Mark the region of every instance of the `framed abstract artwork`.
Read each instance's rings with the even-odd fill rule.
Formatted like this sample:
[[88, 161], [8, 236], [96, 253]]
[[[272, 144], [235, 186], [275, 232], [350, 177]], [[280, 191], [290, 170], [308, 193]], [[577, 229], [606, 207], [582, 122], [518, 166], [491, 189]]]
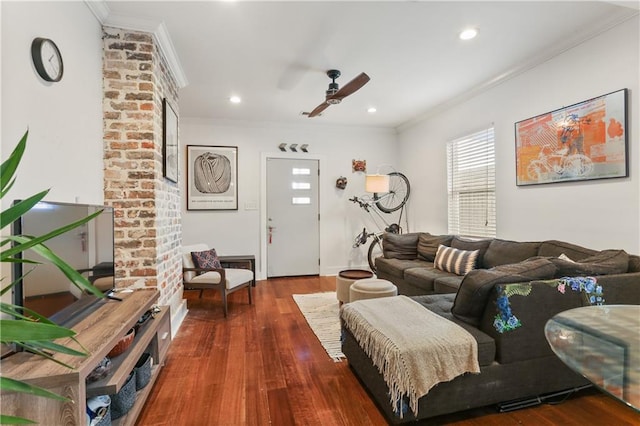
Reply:
[[623, 177], [628, 177], [628, 156], [627, 107], [628, 89], [622, 89], [617, 91], [530, 118], [515, 123], [516, 157], [516, 183], [519, 186]]
[[163, 176], [174, 183], [178, 183], [178, 116], [165, 97], [163, 100]]
[[237, 147], [222, 146], [187, 145], [187, 210], [238, 210], [237, 165], [238, 151]]

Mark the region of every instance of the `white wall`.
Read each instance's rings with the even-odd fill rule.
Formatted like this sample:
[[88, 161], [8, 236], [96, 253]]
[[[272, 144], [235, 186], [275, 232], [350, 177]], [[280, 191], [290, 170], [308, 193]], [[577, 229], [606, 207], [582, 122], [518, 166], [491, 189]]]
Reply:
[[[1, 47], [2, 56], [1, 89], [1, 134], [2, 160], [6, 159], [26, 130], [30, 129], [27, 147], [14, 188], [3, 201], [3, 205], [51, 187], [47, 200], [103, 204], [102, 73], [101, 25], [83, 2], [1, 2]], [[31, 42], [36, 37], [51, 38], [61, 51], [64, 63], [64, 75], [59, 83], [47, 83], [38, 76], [32, 63], [30, 52]]]
[[[639, 91], [639, 21], [638, 16], [506, 82], [403, 131], [399, 135], [402, 167], [407, 171], [413, 186], [411, 212], [415, 229], [438, 233], [447, 233], [446, 141], [494, 124], [496, 141], [497, 217], [497, 233], [500, 238], [519, 240], [560, 239], [596, 249], [621, 248], [635, 254], [640, 253], [640, 154], [638, 125]], [[623, 88], [630, 89], [628, 117], [630, 171], [627, 178], [521, 187], [515, 185], [515, 155], [514, 122]]]
[[[264, 154], [280, 155], [278, 148], [279, 143], [309, 144], [309, 154], [300, 153], [300, 158], [311, 157], [320, 159], [321, 275], [336, 274], [341, 268], [367, 265], [365, 247], [352, 249], [353, 239], [365, 224], [369, 227], [365, 214], [347, 199], [355, 195], [364, 195], [364, 173], [352, 173], [351, 163], [353, 159], [365, 159], [370, 172], [375, 172], [378, 166], [390, 164], [396, 167], [396, 143], [395, 133], [389, 130], [346, 127], [330, 127], [312, 124], [284, 125], [273, 123], [217, 122], [182, 118], [180, 124], [181, 156], [186, 152], [186, 145], [221, 145], [238, 147], [239, 211], [186, 211], [186, 193], [182, 209], [183, 245], [204, 242], [214, 247], [221, 255], [242, 254], [255, 254], [259, 270], [257, 274], [259, 279], [264, 279], [267, 273], [260, 268], [262, 258], [261, 250], [263, 233], [261, 223], [261, 182], [262, 178], [261, 159]], [[340, 176], [348, 177], [348, 184], [345, 191], [335, 188], [335, 181]], [[186, 188], [186, 170], [182, 169], [180, 179], [181, 188]], [[248, 204], [257, 204], [258, 210], [252, 210]], [[187, 164], [183, 157], [179, 164]]]

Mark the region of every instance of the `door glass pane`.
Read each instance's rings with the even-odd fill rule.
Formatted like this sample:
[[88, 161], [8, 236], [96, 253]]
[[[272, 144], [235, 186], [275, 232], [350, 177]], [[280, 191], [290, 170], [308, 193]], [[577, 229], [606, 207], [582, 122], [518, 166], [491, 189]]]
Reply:
[[292, 204], [311, 204], [311, 200], [310, 197], [293, 197], [292, 200]]
[[293, 168], [292, 170], [292, 174], [295, 175], [310, 175], [310, 169], [308, 168]]
[[295, 189], [301, 190], [299, 189], [307, 190], [311, 188], [311, 184], [308, 182], [292, 182], [292, 189], [297, 190]]

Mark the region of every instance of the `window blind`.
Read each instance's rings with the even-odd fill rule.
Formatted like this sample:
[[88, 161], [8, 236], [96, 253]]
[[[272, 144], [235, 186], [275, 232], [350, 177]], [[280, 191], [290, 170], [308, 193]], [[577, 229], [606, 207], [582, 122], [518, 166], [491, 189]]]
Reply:
[[489, 128], [470, 135], [447, 142], [448, 204], [448, 233], [474, 237], [496, 237], [495, 178], [495, 155], [494, 128]]

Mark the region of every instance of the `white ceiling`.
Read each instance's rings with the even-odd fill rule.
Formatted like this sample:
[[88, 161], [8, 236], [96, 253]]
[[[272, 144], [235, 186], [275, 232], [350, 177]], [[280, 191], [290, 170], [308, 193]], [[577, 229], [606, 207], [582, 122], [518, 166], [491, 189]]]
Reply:
[[[164, 23], [188, 83], [180, 92], [180, 116], [216, 119], [371, 126], [399, 128], [534, 66], [638, 13], [638, 2], [568, 2], [390, 1], [317, 2], [177, 1], [105, 1], [109, 14], [105, 22], [123, 22], [158, 25]], [[331, 67], [343, 71], [338, 83], [344, 85], [362, 71], [372, 77], [370, 82], [339, 105], [329, 107], [320, 117], [310, 118], [301, 115], [301, 111], [310, 111], [323, 101], [329, 80], [325, 73]], [[458, 39], [458, 32], [469, 26], [477, 27], [479, 34], [474, 40], [464, 42]], [[234, 106], [228, 100], [233, 93], [242, 96], [242, 103]], [[366, 113], [369, 105], [378, 108], [375, 114]]]

